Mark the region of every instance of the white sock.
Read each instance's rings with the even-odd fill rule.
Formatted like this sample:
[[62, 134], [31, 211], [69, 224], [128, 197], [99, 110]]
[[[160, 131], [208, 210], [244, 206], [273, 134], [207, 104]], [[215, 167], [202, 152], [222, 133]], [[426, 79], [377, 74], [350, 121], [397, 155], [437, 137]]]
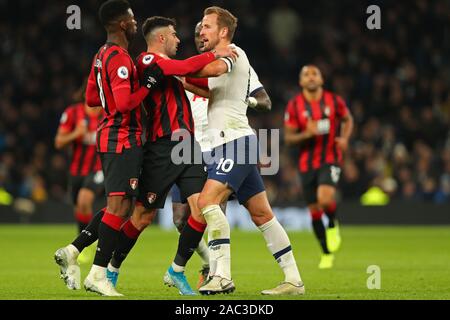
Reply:
[[203, 264], [203, 266], [208, 266], [209, 264], [210, 259], [209, 254], [209, 250], [204, 239], [202, 238], [197, 248], [196, 249], [197, 254], [199, 255], [202, 260]]
[[115, 268], [114, 265], [113, 267], [111, 263], [108, 263], [107, 269], [112, 272], [120, 273], [119, 272], [119, 268]]
[[291, 247], [290, 241], [287, 234], [284, 229], [275, 217], [273, 219], [258, 227], [263, 234], [268, 248], [277, 261], [285, 276], [285, 281], [295, 284], [299, 284], [301, 282], [301, 278], [297, 266]]
[[74, 245], [70, 244], [66, 246], [66, 248], [69, 252], [71, 256], [77, 258], [80, 253], [79, 251]]
[[172, 262], [172, 269], [176, 272], [184, 272], [185, 268], [184, 266], [180, 266], [176, 264], [174, 263], [176, 262]]
[[215, 275], [231, 280], [231, 268], [230, 245], [230, 228], [227, 220], [219, 205], [210, 205], [201, 210], [204, 217], [208, 225], [208, 242], [210, 256], [212, 260], [216, 260], [216, 266]]

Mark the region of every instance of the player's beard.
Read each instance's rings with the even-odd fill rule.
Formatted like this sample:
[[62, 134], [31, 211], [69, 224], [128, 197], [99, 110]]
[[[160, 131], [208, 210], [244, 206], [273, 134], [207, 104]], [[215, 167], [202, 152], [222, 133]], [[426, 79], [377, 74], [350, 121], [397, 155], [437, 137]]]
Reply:
[[125, 35], [127, 40], [130, 46], [133, 41], [137, 32], [134, 32], [134, 30], [130, 28], [131, 29], [126, 29], [125, 31]]

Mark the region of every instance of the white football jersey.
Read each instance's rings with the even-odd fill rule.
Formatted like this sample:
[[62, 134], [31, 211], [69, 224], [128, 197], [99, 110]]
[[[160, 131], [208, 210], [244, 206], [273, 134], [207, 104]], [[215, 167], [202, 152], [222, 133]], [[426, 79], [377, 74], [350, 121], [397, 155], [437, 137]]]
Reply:
[[248, 106], [246, 100], [250, 94], [262, 86], [256, 74], [252, 69], [245, 53], [241, 48], [235, 46], [239, 56], [233, 64], [230, 58], [221, 58], [228, 64], [228, 72], [218, 77], [214, 77], [208, 78], [208, 84], [210, 96], [208, 107], [208, 126], [207, 135], [210, 143], [210, 147], [213, 148], [247, 135], [253, 135], [254, 133], [248, 122], [248, 119], [246, 114]]
[[192, 92], [185, 90], [187, 96], [189, 100], [192, 112], [194, 123], [194, 133], [196, 141], [200, 144], [201, 150], [203, 152], [209, 151], [211, 150], [208, 138], [205, 134], [207, 129], [208, 123], [207, 109], [208, 107], [208, 99], [194, 94]]

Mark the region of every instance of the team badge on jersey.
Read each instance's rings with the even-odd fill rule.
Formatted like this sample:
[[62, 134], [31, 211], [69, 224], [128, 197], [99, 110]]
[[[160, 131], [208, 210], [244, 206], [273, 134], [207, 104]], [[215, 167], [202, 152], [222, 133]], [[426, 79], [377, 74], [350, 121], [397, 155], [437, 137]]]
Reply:
[[150, 204], [154, 203], [156, 200], [157, 196], [156, 194], [152, 192], [148, 192], [147, 195], [147, 199], [149, 203]]
[[60, 119], [60, 123], [62, 124], [66, 123], [67, 119], [68, 121], [68, 116], [66, 112], [64, 112], [61, 117]]
[[150, 54], [145, 56], [144, 56], [142, 60], [142, 61], [145, 65], [149, 65], [153, 59], [154, 57], [154, 56]]
[[122, 79], [127, 79], [129, 75], [128, 69], [124, 66], [121, 66], [118, 70], [117, 72], [118, 76]]
[[330, 107], [327, 105], [326, 104], [324, 111], [325, 116], [328, 117], [330, 116]]
[[130, 182], [130, 186], [132, 190], [136, 190], [138, 186], [138, 179], [136, 178], [131, 178], [129, 182]]

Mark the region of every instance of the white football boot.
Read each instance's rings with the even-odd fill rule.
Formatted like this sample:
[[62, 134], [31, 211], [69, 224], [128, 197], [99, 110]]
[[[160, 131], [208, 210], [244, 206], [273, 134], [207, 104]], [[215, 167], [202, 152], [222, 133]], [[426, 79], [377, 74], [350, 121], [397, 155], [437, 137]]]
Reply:
[[75, 290], [79, 290], [81, 287], [80, 268], [77, 262], [78, 251], [70, 246], [61, 248], [56, 251], [54, 255], [55, 262], [59, 265], [60, 269], [60, 276], [64, 281], [68, 289]]
[[93, 267], [86, 278], [84, 282], [84, 288], [88, 291], [94, 292], [99, 294], [103, 296], [124, 296], [116, 291], [113, 284], [108, 280], [106, 273], [106, 268], [102, 268], [94, 266]]
[[272, 289], [263, 290], [260, 294], [267, 295], [304, 295], [305, 293], [305, 288], [303, 284], [303, 283], [296, 285], [289, 282], [282, 282], [281, 284], [276, 287]]
[[212, 295], [222, 293], [230, 293], [234, 291], [235, 290], [235, 286], [233, 281], [225, 278], [223, 278], [220, 276], [215, 275], [206, 284], [199, 288], [199, 292], [204, 295]]

